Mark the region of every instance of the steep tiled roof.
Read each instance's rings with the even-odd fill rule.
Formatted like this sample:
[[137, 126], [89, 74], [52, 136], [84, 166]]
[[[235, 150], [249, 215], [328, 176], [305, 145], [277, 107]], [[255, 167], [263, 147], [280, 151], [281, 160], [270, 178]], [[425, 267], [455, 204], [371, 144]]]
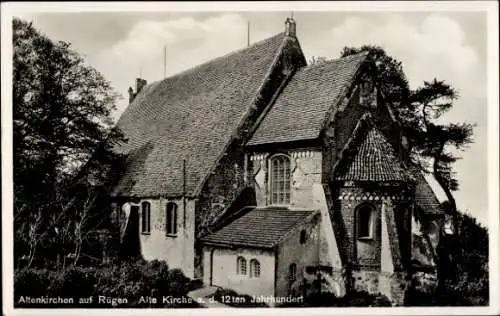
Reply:
[[125, 172], [112, 193], [116, 196], [180, 196], [183, 190], [183, 158], [186, 162], [186, 194], [193, 195], [218, 158], [223, 152], [233, 133], [253, 102], [267, 74], [284, 45], [290, 38], [282, 33], [241, 50], [216, 59], [174, 76], [148, 85], [140, 92], [121, 117], [118, 124], [129, 141], [117, 147], [117, 151], [128, 155]]
[[228, 245], [253, 247], [262, 248], [272, 248], [280, 242], [288, 233], [314, 213], [314, 211], [304, 211], [274, 208], [271, 207], [263, 209], [255, 209], [219, 230], [201, 239], [205, 244]]
[[324, 120], [329, 109], [337, 104], [342, 96], [344, 89], [350, 85], [360, 65], [366, 58], [367, 54], [362, 53], [309, 66], [301, 69], [295, 74], [284, 89], [247, 144], [251, 145], [313, 139], [318, 137]]
[[422, 172], [415, 167], [412, 167], [412, 173], [416, 180], [415, 199], [417, 204], [422, 210], [425, 214], [432, 215], [439, 215], [444, 214], [442, 209], [440, 207], [440, 203], [435, 194], [433, 190], [425, 178]]
[[344, 158], [345, 160], [336, 171], [336, 179], [346, 181], [406, 181], [408, 173], [401, 161], [397, 158], [391, 145], [387, 139], [375, 127], [371, 127], [363, 136], [358, 136], [360, 139], [357, 146], [351, 145], [349, 152]]

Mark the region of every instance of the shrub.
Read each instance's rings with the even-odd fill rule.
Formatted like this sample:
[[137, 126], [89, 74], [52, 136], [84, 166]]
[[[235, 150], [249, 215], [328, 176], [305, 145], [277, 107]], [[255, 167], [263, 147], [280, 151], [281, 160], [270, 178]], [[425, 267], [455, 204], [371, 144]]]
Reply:
[[[138, 302], [141, 296], [155, 296], [158, 303], [150, 307], [197, 307], [197, 303], [185, 304], [163, 304], [162, 300], [163, 296], [171, 295], [177, 297], [185, 297], [188, 292], [202, 286], [200, 281], [193, 281], [188, 278], [178, 269], [170, 270], [165, 262], [156, 261], [150, 262], [139, 261], [134, 263], [124, 263], [120, 265], [93, 267], [69, 267], [63, 270], [35, 269], [25, 269], [15, 271], [14, 283], [15, 307], [26, 307], [26, 305], [18, 304], [20, 296], [29, 296], [33, 297], [48, 296], [73, 297], [76, 303], [81, 298], [93, 296], [93, 304], [85, 305], [74, 305], [85, 308], [94, 307], [104, 308], [115, 306], [111, 304], [98, 304], [98, 296], [127, 298], [127, 302], [119, 307], [146, 307]], [[29, 307], [54, 307], [54, 305], [37, 305], [29, 305]]]
[[36, 270], [32, 269], [24, 269], [14, 272], [14, 297], [27, 296], [31, 296], [35, 297], [38, 296], [47, 295], [47, 292], [50, 288], [54, 280], [54, 272], [46, 269], [40, 269]]

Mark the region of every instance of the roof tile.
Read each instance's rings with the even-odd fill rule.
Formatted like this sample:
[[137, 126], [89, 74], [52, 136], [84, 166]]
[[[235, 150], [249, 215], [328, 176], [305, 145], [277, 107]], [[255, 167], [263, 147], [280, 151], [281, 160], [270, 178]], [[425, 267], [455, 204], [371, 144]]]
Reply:
[[395, 155], [394, 151], [391, 145], [379, 131], [373, 126], [366, 134], [355, 150], [353, 150], [350, 156], [341, 167], [337, 169], [336, 180], [351, 181], [406, 181], [408, 173], [403, 165]]
[[221, 229], [203, 238], [202, 241], [206, 244], [244, 246], [262, 248], [272, 248], [280, 242], [288, 232], [292, 230], [300, 223], [305, 221], [314, 211], [293, 210], [269, 207], [264, 209], [254, 209]]
[[323, 121], [331, 107], [336, 105], [341, 97], [345, 88], [350, 85], [358, 69], [367, 55], [362, 53], [305, 67], [297, 71], [282, 92], [247, 144], [252, 145], [300, 140], [308, 140], [317, 138], [321, 130]]
[[433, 190], [425, 178], [422, 172], [416, 168], [412, 168], [412, 173], [416, 179], [415, 199], [417, 204], [422, 210], [425, 214], [430, 215], [439, 215], [444, 213], [440, 206], [440, 203], [435, 194]]
[[174, 76], [148, 85], [140, 92], [121, 117], [117, 125], [124, 133], [129, 142], [118, 145], [116, 151], [127, 155], [126, 170], [112, 193], [116, 196], [180, 196], [183, 192], [183, 159], [186, 159], [186, 195], [194, 194], [199, 185], [224, 149], [241, 119], [248, 110], [282, 46], [287, 37], [282, 33], [244, 49], [216, 59]]

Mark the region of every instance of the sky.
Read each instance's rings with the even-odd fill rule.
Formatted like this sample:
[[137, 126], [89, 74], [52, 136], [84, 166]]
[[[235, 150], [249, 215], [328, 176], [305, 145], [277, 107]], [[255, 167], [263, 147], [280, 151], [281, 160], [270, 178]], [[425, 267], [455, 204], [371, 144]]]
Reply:
[[[399, 12], [323, 12], [294, 11], [294, 15], [297, 25], [297, 36], [307, 59], [320, 56], [337, 59], [343, 47], [373, 44], [383, 47], [389, 55], [401, 61], [411, 87], [415, 88], [435, 78], [449, 82], [458, 92], [460, 97], [453, 108], [443, 119], [448, 122], [464, 121], [476, 124], [474, 131], [475, 142], [465, 151], [458, 154], [463, 158], [455, 164], [461, 189], [455, 193], [458, 207], [477, 218], [484, 225], [488, 225], [487, 116], [487, 33], [486, 14], [482, 12], [449, 12], [445, 11]], [[114, 116], [118, 118], [128, 104], [127, 88], [134, 85], [135, 77], [142, 77], [151, 83], [232, 51], [247, 47], [247, 26], [250, 21], [250, 44], [284, 31], [284, 22], [291, 12], [122, 12], [60, 13], [29, 13], [17, 14], [22, 18], [33, 22], [35, 27], [52, 39], [70, 42], [73, 48], [85, 57], [87, 62], [101, 73], [123, 97]], [[435, 183], [431, 183], [440, 200], [445, 196]], [[166, 46], [166, 59], [162, 57]]]

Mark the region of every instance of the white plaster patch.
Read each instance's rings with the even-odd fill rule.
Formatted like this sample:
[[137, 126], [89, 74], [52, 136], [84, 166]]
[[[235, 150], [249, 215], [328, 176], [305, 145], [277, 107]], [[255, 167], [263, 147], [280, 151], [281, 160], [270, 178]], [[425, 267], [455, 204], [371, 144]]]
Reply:
[[264, 187], [265, 183], [265, 173], [262, 167], [261, 167], [255, 176], [255, 182], [258, 186], [258, 187], [262, 189]]
[[301, 168], [297, 166], [293, 172], [292, 177], [292, 187], [296, 189], [301, 187], [303, 183], [305, 175]]

